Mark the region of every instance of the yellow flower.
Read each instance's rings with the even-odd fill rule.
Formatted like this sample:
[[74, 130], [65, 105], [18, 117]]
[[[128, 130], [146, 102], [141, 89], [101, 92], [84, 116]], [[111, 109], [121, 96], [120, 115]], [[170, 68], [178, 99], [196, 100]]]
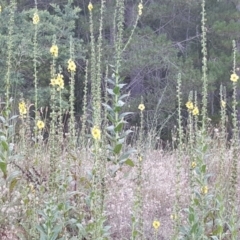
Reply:
[[196, 105], [192, 111], [192, 113], [194, 116], [199, 115], [199, 110], [197, 106]]
[[91, 2], [88, 4], [88, 10], [91, 12], [93, 8], [93, 6]]
[[71, 59], [69, 59], [68, 62], [68, 71], [71, 72], [71, 71], [74, 72], [76, 71], [76, 66], [75, 62]]
[[143, 7], [142, 3], [139, 3], [138, 8], [138, 13], [140, 17], [142, 15], [142, 11]]
[[37, 121], [37, 126], [39, 130], [42, 130], [45, 126], [44, 122], [40, 120]]
[[152, 224], [155, 230], [159, 230], [158, 229], [160, 226], [160, 222], [156, 220], [155, 221], [154, 220]]
[[56, 45], [52, 45], [51, 49], [50, 47], [50, 52], [54, 57], [58, 57], [58, 46]]
[[144, 104], [139, 104], [138, 109], [141, 111], [143, 111], [145, 108]]
[[231, 74], [230, 80], [233, 82], [237, 82], [239, 78], [239, 77], [236, 73], [232, 73], [234, 74]]
[[173, 220], [177, 220], [178, 216], [177, 218], [177, 214], [171, 214], [170, 218]]
[[33, 193], [35, 193], [35, 188], [33, 184], [31, 183], [30, 182], [29, 187], [30, 191]]
[[64, 84], [63, 75], [61, 74], [57, 74], [56, 82], [59, 87], [58, 86], [57, 91], [61, 91], [59, 90], [64, 89]]
[[59, 90], [64, 89], [64, 82], [63, 75], [61, 74], [57, 74], [56, 78], [51, 79], [50, 85], [55, 86], [57, 86], [57, 91], [61, 91]]
[[226, 103], [223, 99], [221, 102], [221, 107], [224, 108], [226, 107]]
[[191, 164], [191, 168], [194, 169], [196, 166], [197, 165], [196, 162], [193, 161]]
[[208, 193], [208, 186], [204, 186], [201, 188], [201, 192], [204, 196], [205, 195]]
[[39, 16], [35, 11], [33, 18], [33, 24], [35, 24], [35, 25], [39, 23], [40, 20]]
[[19, 104], [19, 112], [21, 116], [22, 116], [26, 114], [27, 114], [27, 110], [26, 105], [24, 101], [21, 101]]
[[192, 110], [194, 107], [193, 103], [190, 101], [189, 100], [186, 104], [186, 106], [188, 110]]
[[50, 80], [50, 85], [54, 86], [57, 85], [57, 80], [54, 78]]
[[0, 12], [2, 12], [2, 6], [0, 6]]
[[101, 136], [101, 131], [98, 126], [94, 126], [91, 131], [92, 135], [95, 140], [100, 140]]

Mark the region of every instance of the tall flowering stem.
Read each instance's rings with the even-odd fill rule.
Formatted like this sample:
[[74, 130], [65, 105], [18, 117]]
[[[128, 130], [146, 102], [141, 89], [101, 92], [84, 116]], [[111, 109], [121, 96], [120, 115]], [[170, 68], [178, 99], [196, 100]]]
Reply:
[[[97, 103], [96, 102], [96, 95], [97, 97], [99, 93], [98, 92], [96, 81], [97, 76], [96, 65], [96, 46], [94, 33], [93, 16], [93, 10], [94, 8], [91, 2], [90, 2], [88, 6], [89, 12], [89, 18], [90, 26], [89, 24], [90, 30], [90, 42], [91, 48], [90, 67], [90, 71], [91, 87], [92, 95], [94, 96], [93, 103], [93, 109]], [[93, 121], [95, 121], [96, 121], [98, 112], [93, 110]], [[96, 124], [95, 122], [93, 123]]]
[[87, 113], [87, 100], [88, 84], [88, 68], [89, 62], [88, 60], [86, 61], [85, 74], [84, 86], [83, 93], [84, 93], [83, 98], [83, 103], [82, 110], [83, 112], [81, 121], [82, 123], [80, 138], [80, 141], [79, 141], [83, 148], [86, 142], [86, 129]]
[[136, 165], [137, 169], [137, 178], [135, 194], [134, 209], [134, 211], [132, 219], [132, 236], [131, 240], [145, 239], [144, 238], [144, 223], [143, 218], [144, 220], [143, 213], [143, 153], [144, 149], [143, 140], [143, 129], [144, 119], [143, 112], [145, 108], [144, 104], [142, 103], [141, 103], [138, 108], [140, 111], [140, 127], [139, 140], [137, 144], [137, 161]]
[[201, 41], [202, 51], [202, 56], [203, 54], [202, 61], [202, 80], [203, 84], [202, 95], [202, 125], [203, 131], [206, 131], [207, 119], [207, 101], [208, 95], [207, 97], [208, 92], [208, 88], [207, 69], [207, 48], [206, 29], [206, 17], [205, 4], [205, 0], [202, 0], [202, 12], [201, 10], [202, 17], [201, 21], [202, 37]]
[[72, 36], [70, 38], [70, 58], [68, 61], [68, 70], [70, 73], [70, 96], [69, 100], [70, 104], [70, 127], [71, 139], [73, 140], [74, 146], [76, 143], [76, 138], [75, 119], [75, 111], [74, 107], [75, 95], [75, 79], [76, 65], [74, 61], [74, 46]]
[[181, 75], [179, 72], [177, 80], [177, 89], [178, 109], [178, 148], [179, 154], [180, 154], [176, 163], [176, 198], [174, 208], [174, 212], [172, 216], [175, 216], [173, 217], [174, 223], [174, 234], [173, 239], [177, 239], [179, 231], [180, 219], [180, 215], [179, 213], [180, 209], [179, 205], [181, 192], [180, 191], [180, 177], [181, 165], [183, 149], [183, 135], [182, 116], [182, 112], [181, 114], [182, 108], [182, 96], [181, 87], [182, 83], [181, 79]]
[[7, 71], [5, 77], [6, 98], [6, 107], [7, 111], [9, 111], [10, 103], [10, 90], [11, 82], [10, 83], [11, 76], [12, 60], [12, 56], [13, 50], [12, 52], [13, 41], [12, 37], [13, 33], [14, 21], [14, 16], [16, 5], [16, 4], [15, 0], [11, 0], [10, 3], [10, 15], [8, 27], [8, 36], [7, 47], [7, 51], [8, 55], [7, 56]]
[[92, 121], [93, 125], [92, 131], [91, 131], [94, 143], [93, 150], [94, 160], [92, 172], [92, 182], [91, 205], [91, 209], [93, 220], [94, 218], [93, 224], [92, 239], [101, 239], [104, 231], [103, 227], [105, 220], [105, 216], [103, 212], [104, 208], [104, 191], [102, 191], [104, 188], [104, 177], [103, 173], [105, 172], [103, 163], [102, 150], [101, 152], [102, 140], [101, 127], [102, 121], [101, 117], [102, 101], [101, 97], [102, 63], [102, 43], [103, 37], [102, 35], [104, 19], [104, 15], [106, 0], [101, 0], [100, 17], [99, 22], [100, 22], [98, 39], [96, 44], [93, 29], [93, 17], [94, 7], [90, 1], [88, 7], [90, 18], [90, 27], [91, 49], [91, 57], [90, 62], [91, 66], [90, 75], [91, 81], [92, 99], [93, 113], [93, 117]]
[[[50, 115], [51, 119], [50, 128], [49, 140], [50, 158], [50, 179], [49, 183], [50, 189], [54, 191], [55, 183], [56, 165], [57, 146], [56, 132], [57, 114], [56, 95], [56, 89], [54, 83], [55, 83], [56, 75], [56, 59], [54, 55], [52, 56], [51, 75], [50, 85], [52, 85], [51, 90], [51, 96], [50, 105], [51, 111]], [[56, 40], [54, 36], [53, 41], [54, 45]]]
[[103, 29], [104, 15], [106, 0], [101, 0], [100, 19], [99, 33], [97, 45], [97, 55], [96, 74], [96, 80], [95, 84], [96, 90], [96, 95], [94, 95], [94, 99], [93, 99], [95, 107], [94, 112], [95, 113], [94, 124], [100, 126], [101, 122], [101, 105], [100, 105], [102, 101], [101, 100], [101, 85], [102, 71], [101, 67], [102, 61], [102, 42], [103, 38], [102, 33]]
[[[38, 107], [38, 86], [37, 69], [37, 50], [38, 44], [37, 40], [38, 30], [38, 23], [36, 24], [34, 24], [34, 32], [33, 49], [33, 59], [34, 75], [34, 82], [35, 98], [35, 111], [37, 111]], [[35, 0], [35, 13], [36, 15], [38, 11], [37, 6], [37, 1]], [[37, 122], [37, 113], [35, 116], [35, 122]]]
[[237, 187], [238, 169], [239, 143], [238, 145], [239, 139], [238, 121], [237, 118], [237, 83], [239, 79], [239, 77], [236, 73], [236, 52], [237, 50], [235, 41], [233, 41], [233, 74], [232, 74], [230, 79], [233, 83], [233, 101], [232, 105], [233, 113], [232, 111], [233, 127], [233, 131], [232, 148], [233, 154], [232, 158], [231, 175], [230, 191], [229, 208], [229, 215], [231, 216], [229, 226], [230, 224], [231, 234], [231, 239], [237, 239], [238, 225], [237, 203], [236, 198], [237, 200]]

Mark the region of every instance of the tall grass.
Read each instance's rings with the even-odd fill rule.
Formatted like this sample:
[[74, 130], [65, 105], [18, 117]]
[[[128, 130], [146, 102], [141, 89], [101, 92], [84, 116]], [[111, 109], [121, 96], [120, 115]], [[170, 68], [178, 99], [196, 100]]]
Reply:
[[[230, 79], [233, 84], [232, 118], [233, 136], [229, 144], [227, 137], [227, 116], [226, 107], [232, 105], [226, 101], [226, 91], [223, 85], [220, 90], [221, 121], [219, 127], [212, 126], [208, 116], [208, 95], [205, 0], [202, 1], [202, 85], [201, 100], [198, 93], [190, 91], [187, 103], [183, 103], [181, 74], [177, 75], [178, 123], [173, 140], [173, 150], [154, 150], [149, 143], [155, 135], [145, 138], [144, 126], [147, 115], [143, 99], [136, 111], [141, 119], [138, 136], [132, 147], [127, 144], [127, 137], [133, 131], [125, 129], [126, 117], [132, 113], [123, 111], [128, 95], [123, 92], [124, 84], [121, 71], [124, 52], [131, 41], [139, 19], [144, 12], [142, 0], [136, 7], [135, 21], [128, 40], [123, 37], [125, 0], [117, 0], [112, 24], [115, 36], [112, 63], [108, 64], [103, 61], [103, 28], [106, 12], [106, 0], [101, 0], [98, 10], [100, 14], [98, 35], [94, 31], [94, 23], [93, 19], [97, 7], [90, 2], [88, 6], [89, 14], [90, 48], [85, 70], [83, 106], [81, 129], [77, 129], [75, 117], [75, 82], [77, 66], [75, 60], [75, 48], [73, 38], [69, 36], [69, 59], [64, 60], [69, 76], [69, 131], [66, 135], [63, 122], [65, 110], [62, 103], [62, 93], [65, 89], [62, 67], [57, 66], [58, 50], [58, 42], [54, 35], [49, 53], [52, 57], [49, 87], [51, 92], [50, 109], [50, 119], [45, 118], [38, 103], [38, 91], [37, 58], [38, 46], [37, 31], [42, 19], [38, 17], [37, 2], [35, 2], [35, 13], [32, 20], [35, 25], [33, 59], [35, 98], [35, 120], [31, 120], [30, 111], [32, 105], [25, 99], [17, 99], [19, 115], [10, 114], [10, 110], [15, 111], [14, 107], [10, 106], [12, 39], [15, 1], [11, 1], [11, 15], [9, 21], [9, 30], [8, 53], [5, 83], [6, 87], [5, 101], [0, 104], [0, 190], [0, 235], [1, 239], [134, 239], [197, 239], [239, 239], [238, 179], [238, 142], [237, 105], [236, 96], [238, 76], [236, 74], [236, 45], [233, 41], [233, 70]], [[188, 112], [188, 125], [183, 128], [182, 110]], [[18, 138], [14, 129], [15, 125], [20, 129]], [[87, 95], [91, 89], [91, 99], [89, 105]], [[44, 139], [47, 132], [48, 138]]]

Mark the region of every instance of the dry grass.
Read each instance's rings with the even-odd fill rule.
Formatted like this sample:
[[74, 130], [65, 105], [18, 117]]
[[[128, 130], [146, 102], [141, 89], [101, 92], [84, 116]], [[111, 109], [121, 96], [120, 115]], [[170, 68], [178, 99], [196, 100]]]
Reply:
[[[178, 151], [148, 150], [145, 154], [143, 168], [143, 176], [144, 180], [143, 191], [144, 207], [143, 205], [144, 219], [144, 230], [146, 239], [153, 239], [154, 230], [152, 226], [152, 222], [157, 219], [162, 223], [158, 233], [158, 240], [170, 240], [173, 232], [173, 221], [170, 217], [172, 213], [175, 201], [176, 185], [176, 163], [179, 157]], [[131, 233], [131, 217], [134, 198], [134, 193], [136, 185], [136, 169], [126, 166], [113, 178], [107, 173], [105, 211], [108, 220], [107, 224], [111, 226], [111, 239], [130, 239]], [[81, 193], [85, 188], [83, 180], [88, 178], [88, 172], [91, 170], [93, 162], [91, 156], [90, 151], [80, 151], [73, 153], [65, 152], [59, 153], [59, 169], [67, 169], [71, 172], [77, 168], [78, 176], [76, 181], [72, 179], [69, 183], [68, 192], [72, 191], [75, 185]], [[184, 155], [182, 162], [180, 189], [181, 193], [180, 202], [181, 209], [187, 208], [189, 202], [190, 191], [189, 180], [189, 171], [190, 161], [188, 156]], [[220, 159], [219, 152], [219, 148], [213, 144], [209, 152], [207, 161], [208, 167], [208, 172], [212, 173], [210, 180], [210, 191], [214, 192], [215, 185], [219, 171], [219, 163]], [[7, 214], [6, 222], [10, 223], [11, 218], [22, 218], [18, 215], [24, 212], [24, 207], [20, 204], [23, 197], [19, 195], [22, 190], [20, 182], [26, 185], [26, 180], [22, 174], [18, 187], [14, 192], [11, 205], [13, 206], [3, 214]], [[14, 233], [24, 231], [17, 227], [13, 229], [7, 223], [1, 230], [1, 239], [21, 239], [14, 236]], [[40, 160], [38, 168], [43, 178], [47, 178], [48, 166], [49, 158], [47, 152], [42, 152], [42, 155], [38, 156]], [[229, 182], [230, 167], [231, 150], [226, 150], [223, 157], [225, 169], [223, 175], [222, 182]], [[68, 157], [72, 155], [77, 156], [80, 161], [80, 165], [73, 164], [68, 166]], [[21, 162], [21, 166], [26, 169], [34, 162], [26, 159]], [[0, 196], [2, 199], [6, 194], [2, 190]], [[240, 189], [238, 184], [238, 193]], [[14, 211], [13, 215], [10, 211]], [[184, 222], [184, 215], [182, 221]]]

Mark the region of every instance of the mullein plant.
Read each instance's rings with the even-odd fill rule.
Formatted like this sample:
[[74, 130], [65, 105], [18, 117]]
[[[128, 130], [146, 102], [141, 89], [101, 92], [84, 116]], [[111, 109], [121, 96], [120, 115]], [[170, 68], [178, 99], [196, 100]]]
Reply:
[[[34, 94], [35, 100], [34, 99], [35, 115], [35, 124], [36, 126], [38, 119], [39, 121], [37, 112], [38, 110], [38, 87], [37, 68], [37, 63], [38, 43], [37, 34], [38, 36], [38, 27], [40, 20], [38, 13], [37, 5], [37, 1], [35, 0], [35, 9], [33, 17], [34, 30], [33, 47], [33, 57], [34, 79], [34, 90], [35, 90]], [[37, 142], [37, 130], [35, 125], [35, 133], [34, 140], [36, 144]], [[36, 157], [36, 150], [35, 152], [35, 159]]]
[[70, 137], [70, 141], [72, 141], [72, 144], [74, 148], [76, 145], [76, 136], [75, 117], [75, 111], [74, 106], [75, 96], [74, 91], [75, 93], [75, 80], [76, 64], [74, 60], [74, 45], [72, 37], [70, 37], [70, 57], [68, 61], [68, 65], [67, 69], [70, 74], [70, 98], [69, 96], [70, 109], [69, 114], [70, 112], [70, 122], [69, 127]]
[[172, 238], [173, 239], [177, 239], [179, 235], [180, 217], [180, 198], [181, 194], [180, 187], [181, 176], [180, 175], [181, 171], [182, 163], [184, 148], [183, 143], [184, 135], [182, 123], [182, 95], [181, 88], [182, 84], [181, 75], [179, 72], [177, 80], [177, 89], [178, 109], [178, 134], [177, 138], [178, 148], [178, 152], [179, 156], [176, 163], [176, 196], [172, 215], [171, 216], [172, 221], [173, 219], [174, 232]]
[[[107, 117], [110, 124], [107, 128], [107, 136], [110, 143], [109, 150], [110, 155], [109, 160], [116, 166], [111, 169], [112, 176], [121, 168], [121, 165], [125, 163], [133, 167], [133, 163], [129, 156], [135, 151], [131, 149], [127, 150], [123, 150], [123, 144], [128, 136], [132, 131], [130, 130], [124, 131], [124, 126], [125, 122], [124, 118], [131, 113], [128, 112], [120, 113], [122, 108], [125, 104], [124, 100], [130, 95], [128, 94], [122, 94], [122, 89], [125, 85], [120, 75], [121, 64], [123, 51], [124, 51], [131, 40], [131, 35], [126, 44], [123, 44], [123, 38], [124, 4], [124, 0], [118, 0], [116, 4], [116, 9], [119, 9], [119, 11], [115, 13], [115, 17], [116, 23], [113, 25], [116, 26], [115, 51], [116, 54], [115, 63], [113, 66], [111, 65], [113, 73], [111, 78], [108, 79], [107, 92], [109, 96], [109, 103], [103, 104], [107, 111], [108, 112]], [[143, 6], [141, 0], [138, 6], [138, 12], [136, 22], [142, 14]], [[136, 27], [136, 23], [132, 29], [135, 30]]]
[[191, 186], [191, 192], [190, 205], [187, 210], [188, 216], [188, 221], [187, 225], [182, 227], [180, 230], [181, 235], [190, 239], [208, 239], [207, 227], [208, 221], [212, 221], [209, 218], [211, 211], [211, 202], [213, 197], [210, 193], [208, 184], [209, 180], [210, 174], [207, 173], [207, 167], [206, 162], [208, 155], [209, 150], [208, 148], [207, 125], [207, 89], [208, 85], [207, 74], [207, 59], [206, 36], [206, 25], [205, 0], [202, 0], [202, 12], [201, 10], [202, 18], [201, 22], [202, 34], [202, 38], [201, 42], [202, 48], [202, 78], [203, 86], [202, 91], [201, 128], [198, 127], [198, 116], [200, 113], [199, 109], [197, 105], [197, 98], [195, 93], [194, 103], [190, 100], [186, 105], [190, 112], [193, 116], [193, 124], [192, 128], [193, 132], [193, 140], [191, 144], [190, 162], [190, 166], [191, 173], [190, 178]]
[[231, 233], [231, 239], [237, 239], [238, 237], [237, 235], [239, 223], [238, 217], [237, 204], [237, 192], [238, 162], [239, 148], [238, 144], [239, 132], [238, 128], [237, 111], [237, 83], [239, 79], [239, 77], [236, 73], [236, 52], [237, 50], [235, 41], [233, 41], [233, 72], [231, 75], [230, 80], [232, 81], [233, 87], [232, 115], [233, 127], [233, 134], [231, 147], [232, 151], [231, 175], [230, 181], [229, 192], [229, 204], [228, 209], [230, 218], [229, 221], [229, 229]]
[[143, 137], [144, 131], [143, 127], [144, 121], [143, 111], [145, 110], [145, 106], [142, 102], [138, 107], [140, 111], [140, 124], [139, 139], [137, 143], [137, 154], [136, 165], [137, 171], [136, 184], [136, 188], [134, 192], [135, 196], [133, 209], [132, 222], [132, 233], [131, 240], [140, 239], [138, 240], [145, 239], [144, 234], [144, 230], [143, 203], [143, 162], [144, 154]]
[[[101, 95], [101, 77], [102, 47], [102, 34], [104, 18], [105, 6], [106, 3], [105, 0], [101, 0], [100, 11], [100, 19], [99, 36], [96, 44], [96, 42], [93, 31], [93, 20], [94, 6], [90, 1], [88, 7], [89, 12], [90, 26], [91, 49], [90, 66], [91, 91], [92, 95], [92, 125], [91, 134], [93, 139], [93, 143], [92, 152], [94, 161], [93, 166], [91, 180], [90, 206], [91, 216], [91, 221], [92, 222], [88, 223], [87, 229], [90, 236], [94, 239], [98, 239], [106, 237], [108, 233], [108, 228], [104, 226], [106, 218], [103, 212], [104, 209], [103, 204], [104, 197], [103, 194], [104, 183], [103, 168], [104, 167], [102, 153], [103, 155], [102, 149], [103, 135], [102, 137], [101, 122], [102, 120], [101, 115], [102, 111], [101, 106], [102, 102]], [[87, 91], [86, 86], [85, 87], [85, 91]]]
[[8, 26], [8, 32], [7, 51], [7, 61], [6, 63], [7, 67], [7, 71], [5, 76], [5, 80], [6, 98], [6, 104], [5, 108], [8, 112], [9, 115], [10, 113], [10, 97], [11, 79], [11, 70], [12, 66], [13, 42], [14, 21], [14, 19], [16, 6], [16, 2], [15, 0], [11, 0], [10, 3], [9, 7], [10, 9], [10, 14]]
[[[115, 63], [111, 67], [113, 72], [112, 77], [107, 80], [107, 93], [109, 96], [109, 101], [103, 104], [102, 103], [101, 94], [102, 62], [102, 33], [104, 18], [106, 0], [101, 0], [99, 32], [97, 43], [93, 33], [93, 19], [94, 7], [91, 1], [88, 6], [90, 21], [91, 54], [90, 63], [90, 73], [93, 109], [93, 118], [92, 122], [93, 126], [91, 131], [94, 141], [93, 151], [94, 157], [94, 164], [92, 174], [92, 180], [91, 209], [93, 213], [94, 225], [92, 235], [94, 238], [101, 237], [104, 219], [102, 212], [103, 208], [98, 208], [102, 205], [103, 191], [99, 191], [104, 183], [103, 171], [100, 169], [106, 165], [102, 163], [103, 159], [103, 151], [102, 145], [105, 141], [102, 132], [106, 133], [109, 142], [108, 153], [110, 153], [108, 160], [113, 163], [113, 167], [109, 170], [113, 177], [124, 163], [134, 166], [129, 157], [132, 151], [126, 151], [123, 149], [123, 145], [130, 131], [123, 131], [124, 123], [124, 117], [130, 113], [119, 113], [125, 103], [124, 100], [129, 94], [122, 95], [121, 91], [124, 86], [120, 73], [122, 54], [126, 48], [131, 39], [131, 35], [125, 46], [123, 44], [124, 3], [124, 0], [117, 0], [116, 4], [113, 24], [115, 31], [115, 41], [114, 45], [115, 49]], [[108, 119], [109, 125], [106, 129], [106, 132], [101, 130], [102, 121], [102, 104], [105, 108], [108, 114], [104, 114]], [[142, 3], [139, 8], [137, 20], [142, 13]], [[134, 28], [136, 28], [136, 23]]]
[[82, 112], [83, 112], [81, 120], [81, 130], [80, 134], [79, 139], [80, 148], [84, 148], [85, 145], [86, 147], [87, 141], [87, 137], [86, 139], [87, 131], [86, 133], [87, 127], [86, 125], [87, 121], [87, 107], [88, 85], [88, 68], [89, 62], [87, 59], [86, 63], [85, 72], [84, 86], [83, 93], [83, 101]]
[[54, 190], [56, 190], [54, 186], [55, 185], [56, 175], [57, 159], [58, 145], [58, 141], [56, 133], [57, 129], [57, 113], [58, 109], [57, 102], [57, 92], [64, 86], [63, 83], [63, 76], [59, 74], [56, 73], [56, 60], [58, 56], [58, 47], [56, 44], [55, 38], [54, 37], [53, 42], [53, 43], [50, 49], [50, 52], [52, 56], [51, 73], [50, 85], [51, 87], [50, 91], [51, 91], [50, 109], [51, 109], [50, 115], [51, 119], [50, 126], [50, 130], [48, 143], [50, 154], [49, 185], [49, 190], [54, 192]]

